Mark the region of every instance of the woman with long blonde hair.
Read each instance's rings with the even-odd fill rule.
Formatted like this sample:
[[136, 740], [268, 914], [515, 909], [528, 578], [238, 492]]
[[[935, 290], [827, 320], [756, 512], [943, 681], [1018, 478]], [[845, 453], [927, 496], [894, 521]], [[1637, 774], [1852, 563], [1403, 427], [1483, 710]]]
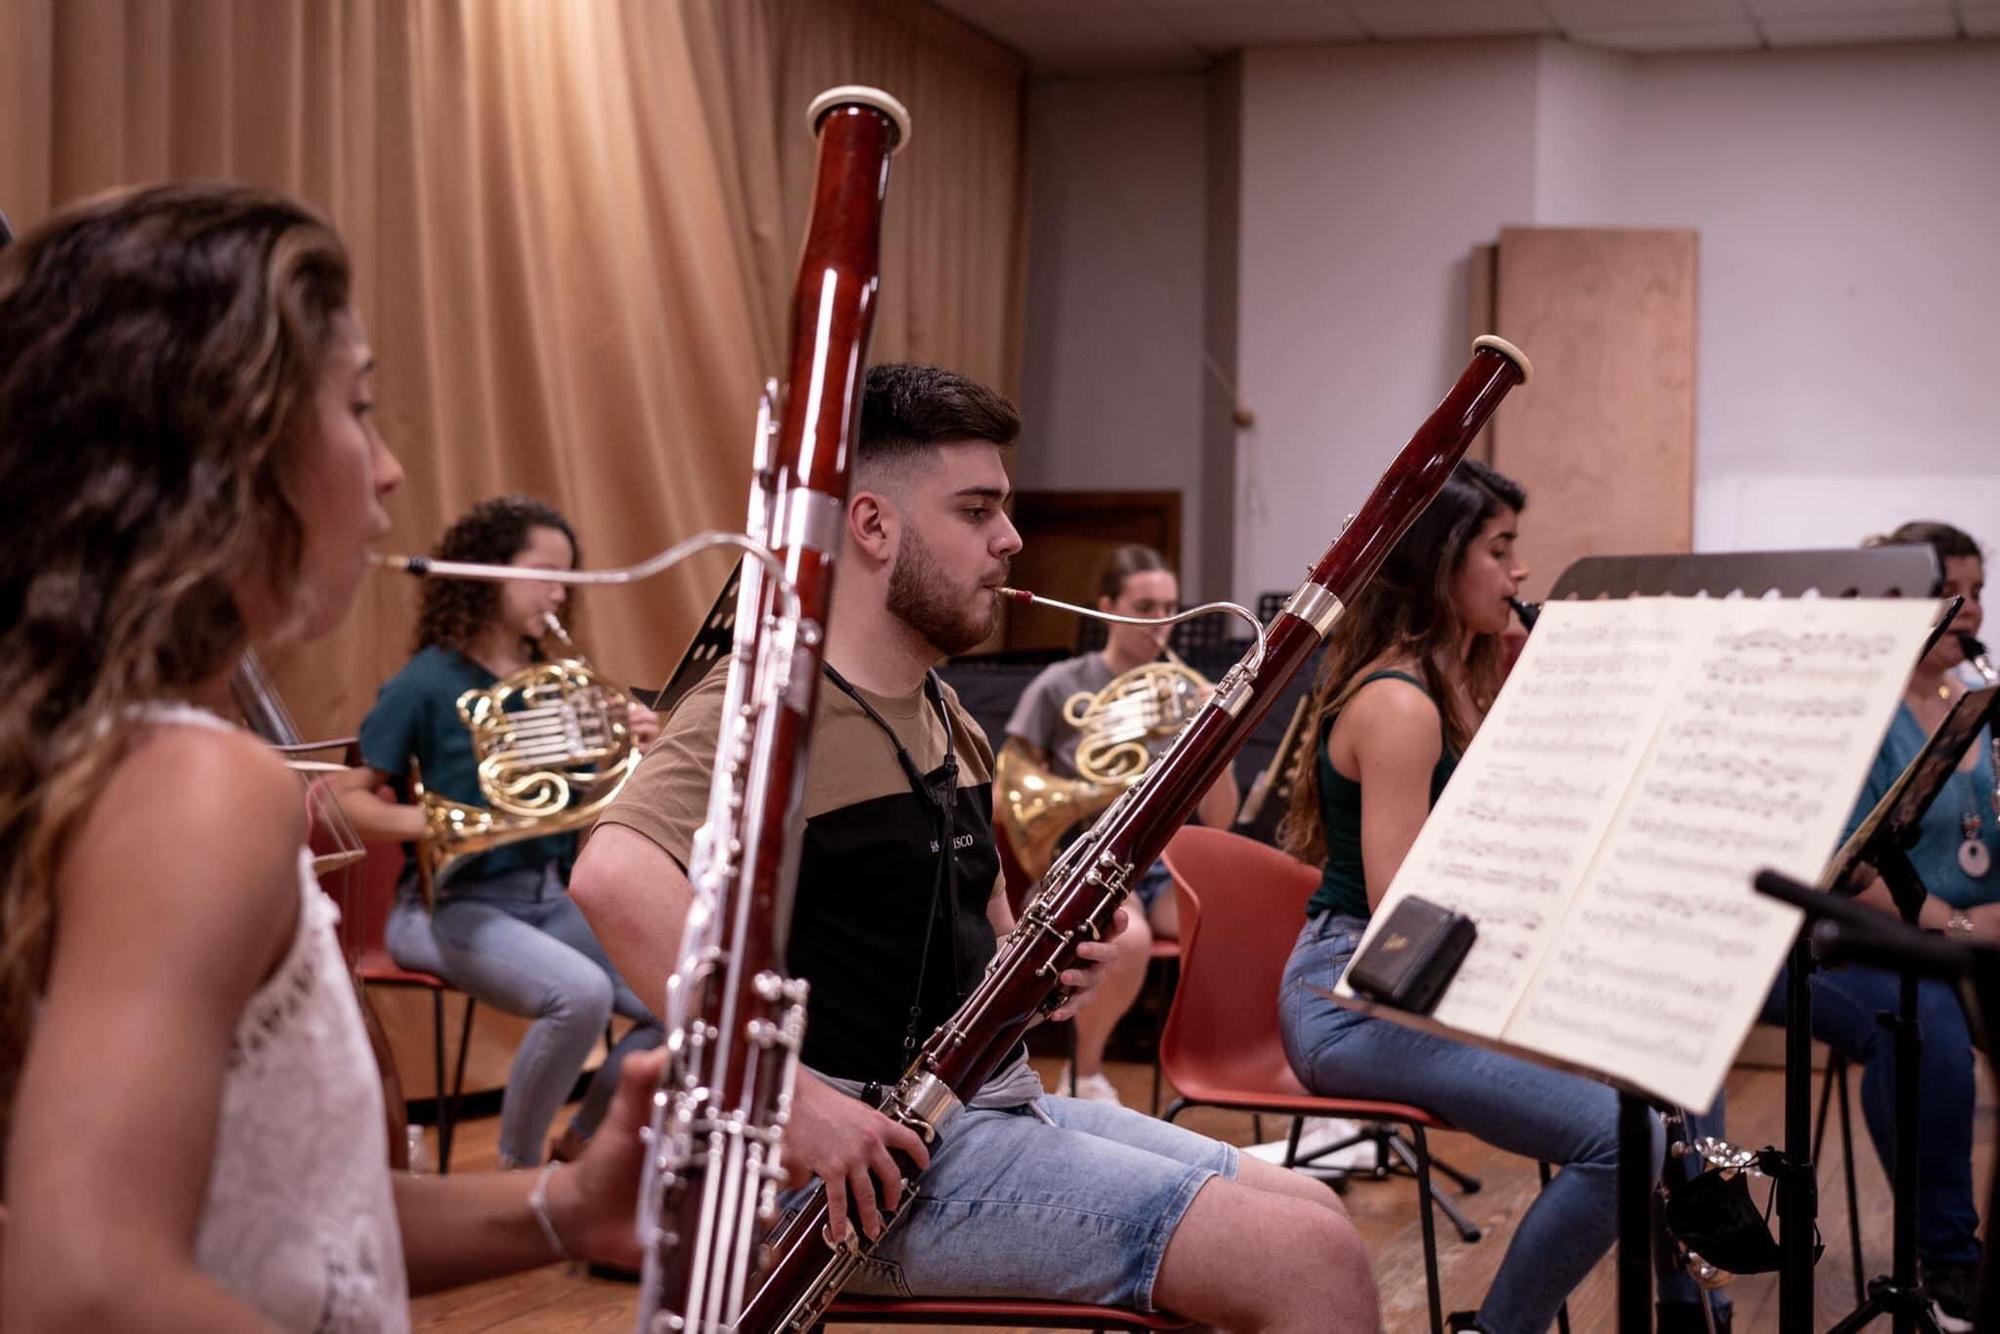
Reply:
[[351, 1330], [407, 1328], [406, 1294], [581, 1255], [630, 1265], [638, 1252], [631, 1223], [650, 1059], [633, 1060], [610, 1118], [580, 1163], [527, 1176], [390, 1177], [379, 1079], [333, 932], [336, 914], [311, 877], [300, 784], [276, 752], [222, 718], [231, 671], [246, 647], [325, 634], [345, 615], [388, 520], [381, 499], [402, 477], [374, 424], [371, 361], [340, 239], [315, 215], [279, 195], [233, 186], [163, 186], [97, 199], [59, 214], [0, 254], [0, 667], [0, 1115], [4, 1119], [6, 1228], [0, 1322], [13, 1331], [146, 1327]]

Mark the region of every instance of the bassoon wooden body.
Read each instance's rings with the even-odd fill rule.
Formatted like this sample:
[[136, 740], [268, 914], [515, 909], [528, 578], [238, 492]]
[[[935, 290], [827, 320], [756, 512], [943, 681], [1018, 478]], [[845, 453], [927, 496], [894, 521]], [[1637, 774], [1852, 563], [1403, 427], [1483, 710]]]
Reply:
[[909, 135], [908, 115], [894, 99], [874, 89], [843, 86], [816, 98], [809, 114], [820, 144], [813, 204], [795, 289], [786, 382], [767, 386], [758, 426], [747, 536], [778, 557], [790, 596], [755, 559], [742, 563], [730, 667], [706, 821], [694, 840], [688, 871], [694, 894], [663, 1013], [670, 1059], [655, 1099], [639, 1210], [644, 1267], [639, 1329], [649, 1334], [733, 1331], [749, 1285], [761, 1270], [761, 1237], [774, 1220], [782, 1144], [804, 1031], [806, 987], [783, 975], [808, 741], [844, 517], [850, 445], [858, 419], [878, 279], [880, 226], [890, 156]]

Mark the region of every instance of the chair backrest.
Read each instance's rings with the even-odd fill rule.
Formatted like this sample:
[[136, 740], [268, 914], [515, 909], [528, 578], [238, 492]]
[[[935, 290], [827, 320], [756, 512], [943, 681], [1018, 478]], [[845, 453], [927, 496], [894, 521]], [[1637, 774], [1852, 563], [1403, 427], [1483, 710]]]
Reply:
[[1167, 1078], [1186, 1093], [1203, 1082], [1274, 1091], [1299, 1089], [1284, 1056], [1278, 1030], [1278, 991], [1290, 952], [1305, 919], [1304, 906], [1321, 879], [1319, 872], [1271, 846], [1222, 830], [1189, 826], [1175, 834], [1165, 854], [1179, 904], [1182, 971], [1161, 1045], [1162, 1068]]
[[[351, 966], [365, 953], [383, 949], [387, 917], [394, 901], [406, 857], [401, 844], [365, 841], [366, 857], [360, 865], [322, 875], [322, 886], [340, 908], [339, 938], [344, 957]], [[334, 851], [337, 845], [309, 805], [311, 849], [316, 855]], [[390, 802], [396, 800], [393, 790], [384, 785], [377, 793]]]

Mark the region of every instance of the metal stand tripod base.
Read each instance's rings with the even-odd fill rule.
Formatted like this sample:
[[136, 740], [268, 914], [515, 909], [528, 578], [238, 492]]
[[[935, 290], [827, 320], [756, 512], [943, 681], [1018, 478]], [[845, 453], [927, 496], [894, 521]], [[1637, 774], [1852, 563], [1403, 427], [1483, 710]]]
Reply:
[[1907, 1287], [1890, 1278], [1878, 1278], [1870, 1281], [1868, 1297], [1854, 1312], [1831, 1328], [1827, 1334], [1848, 1334], [1862, 1329], [1882, 1315], [1892, 1316], [1895, 1334], [1942, 1334], [1941, 1328], [1935, 1320], [1930, 1303], [1920, 1287]]
[[[1359, 1144], [1372, 1144], [1375, 1150], [1374, 1168], [1326, 1169], [1344, 1171], [1347, 1176], [1368, 1175], [1380, 1180], [1393, 1176], [1421, 1177], [1416, 1151], [1410, 1141], [1390, 1123], [1374, 1123], [1366, 1125], [1356, 1134], [1294, 1160], [1291, 1165], [1296, 1168], [1310, 1170], [1319, 1159]], [[1439, 1189], [1434, 1180], [1427, 1183], [1432, 1201], [1445, 1215], [1465, 1242], [1478, 1242], [1483, 1231], [1468, 1219], [1449, 1196]], [[1433, 1153], [1428, 1156], [1430, 1169], [1448, 1178], [1465, 1194], [1477, 1193], [1483, 1183]], [[1292, 1133], [1295, 1146], [1299, 1127], [1295, 1120]]]

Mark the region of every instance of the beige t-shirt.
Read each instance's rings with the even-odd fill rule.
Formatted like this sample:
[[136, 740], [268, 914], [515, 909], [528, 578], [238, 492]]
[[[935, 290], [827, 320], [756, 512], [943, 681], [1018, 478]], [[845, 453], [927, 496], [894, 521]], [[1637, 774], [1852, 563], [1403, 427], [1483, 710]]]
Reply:
[[[939, 685], [950, 734], [923, 690], [901, 698], [859, 692], [887, 726], [888, 732], [830, 680], [822, 677], [808, 753], [799, 876], [786, 959], [787, 970], [811, 983], [804, 1061], [832, 1078], [889, 1084], [900, 1076], [913, 1049], [969, 995], [996, 946], [986, 907], [1002, 886], [991, 826], [992, 751], [950, 687]], [[727, 677], [727, 663], [718, 666], [681, 703], [605, 818], [652, 839], [686, 868], [695, 833], [706, 817], [713, 758]], [[896, 755], [899, 741], [919, 773], [936, 783], [949, 746], [957, 768], [952, 811], [952, 906], [945, 910], [940, 851], [941, 814], [935, 799], [917, 794]]]

